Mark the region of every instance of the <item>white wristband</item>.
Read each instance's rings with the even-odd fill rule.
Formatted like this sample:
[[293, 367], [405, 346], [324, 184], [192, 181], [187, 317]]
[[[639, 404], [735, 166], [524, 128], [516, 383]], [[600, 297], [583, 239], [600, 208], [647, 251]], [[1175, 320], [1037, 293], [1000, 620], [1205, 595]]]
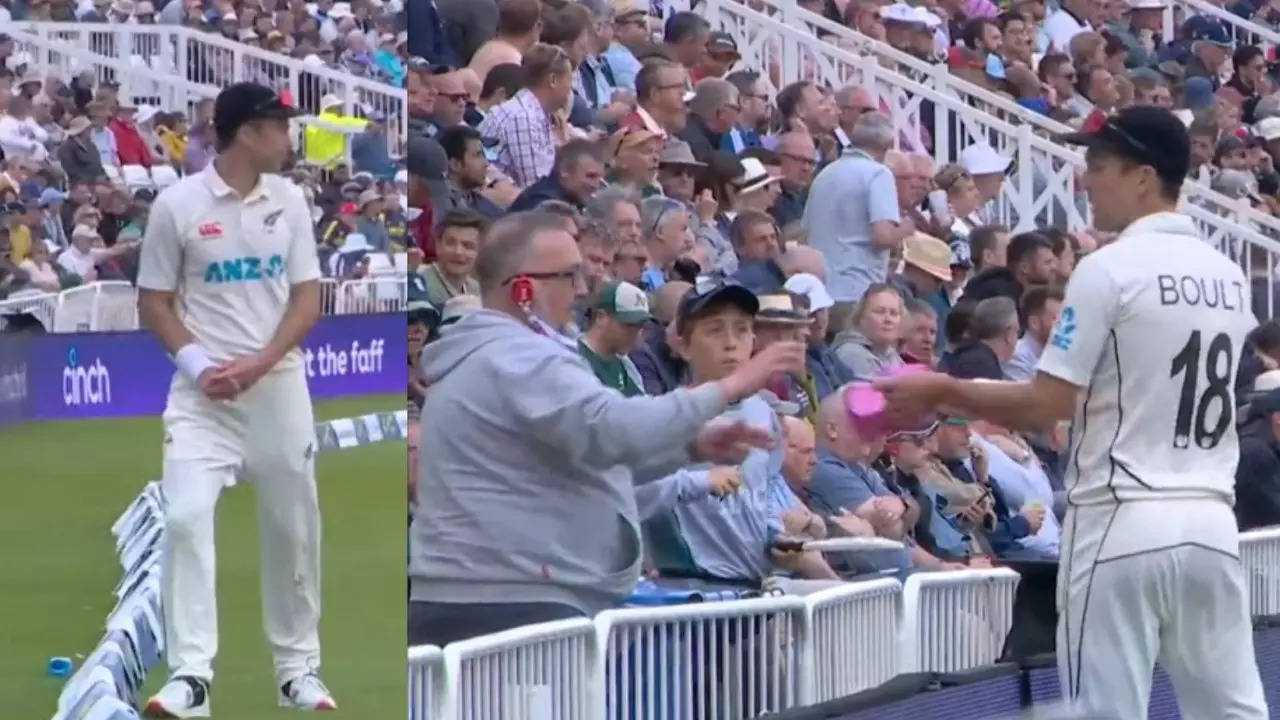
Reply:
[[196, 381], [205, 370], [215, 367], [215, 363], [211, 361], [202, 347], [195, 343], [189, 343], [178, 350], [173, 357], [174, 362], [178, 369], [191, 380]]

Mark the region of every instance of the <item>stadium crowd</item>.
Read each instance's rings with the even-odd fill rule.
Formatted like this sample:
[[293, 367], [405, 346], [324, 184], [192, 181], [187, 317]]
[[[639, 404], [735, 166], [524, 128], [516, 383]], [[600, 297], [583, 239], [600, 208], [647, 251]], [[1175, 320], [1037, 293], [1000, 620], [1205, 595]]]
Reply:
[[[865, 86], [831, 88], [800, 81], [769, 94], [770, 68], [744, 67], [734, 39], [693, 12], [675, 12], [663, 24], [638, 0], [436, 2], [428, 3], [428, 32], [410, 38], [409, 95], [410, 204], [424, 211], [410, 227], [410, 396], [415, 440], [422, 449], [411, 472], [410, 641], [442, 642], [530, 621], [587, 613], [626, 601], [639, 574], [670, 587], [708, 586], [754, 592], [781, 579], [829, 581], [1014, 562], [1056, 563], [1070, 425], [1034, 436], [957, 416], [893, 435], [877, 432], [848, 409], [867, 381], [907, 366], [924, 366], [964, 378], [1028, 380], [1053, 332], [1075, 263], [1114, 236], [1048, 227], [1013, 235], [993, 218], [1011, 161], [986, 144], [973, 143], [947, 158], [897, 152], [897, 129]], [[1270, 63], [1256, 47], [1232, 48], [1227, 28], [1205, 17], [1189, 18], [1171, 39], [1158, 35], [1161, 0], [970, 3], [947, 0], [915, 7], [866, 0], [801, 4], [1056, 119], [1091, 129], [1113, 111], [1138, 103], [1172, 108], [1189, 126], [1199, 176], [1233, 197], [1249, 197], [1266, 212], [1276, 205], [1280, 106]], [[768, 432], [773, 441], [726, 465], [671, 458], [621, 484], [605, 468], [636, 460], [642, 437], [698, 426], [676, 413], [655, 424], [658, 402], [766, 369], [754, 391], [702, 410], [701, 422], [721, 413]], [[1280, 469], [1280, 389], [1280, 349], [1280, 326], [1270, 321], [1255, 332], [1240, 378], [1242, 528], [1280, 521], [1280, 505], [1243, 499], [1275, 495]], [[903, 542], [904, 551], [806, 553], [796, 540], [875, 536]], [[580, 473], [587, 500], [567, 496], [551, 467], [559, 457]], [[525, 337], [530, 327], [582, 363], [531, 355]], [[770, 348], [800, 342], [805, 366], [786, 366]], [[569, 248], [545, 238], [556, 227], [575, 240]], [[612, 509], [625, 521], [621, 530], [599, 517]], [[1271, 265], [1254, 266], [1265, 293]], [[511, 224], [527, 228], [525, 241], [512, 239]], [[526, 605], [509, 601], [515, 589], [529, 594]], [[802, 592], [813, 585], [783, 581], [781, 587]]]
[[[68, 81], [56, 72], [44, 77], [35, 72], [28, 55], [13, 52], [14, 40], [0, 35], [0, 299], [62, 290], [98, 280], [135, 280], [139, 244], [145, 231], [149, 208], [157, 193], [183, 175], [202, 171], [216, 155], [211, 98], [185, 108], [163, 108], [120, 92], [120, 84], [87, 72]], [[403, 160], [390, 154], [386, 123], [376, 116], [350, 117], [341, 115], [342, 100], [333, 94], [322, 96], [320, 119], [347, 126], [315, 125], [299, 129], [298, 146], [285, 171], [304, 192], [310, 204], [323, 266], [328, 277], [356, 279], [395, 269], [395, 255], [404, 251], [409, 218], [417, 214], [407, 205], [407, 172]]]

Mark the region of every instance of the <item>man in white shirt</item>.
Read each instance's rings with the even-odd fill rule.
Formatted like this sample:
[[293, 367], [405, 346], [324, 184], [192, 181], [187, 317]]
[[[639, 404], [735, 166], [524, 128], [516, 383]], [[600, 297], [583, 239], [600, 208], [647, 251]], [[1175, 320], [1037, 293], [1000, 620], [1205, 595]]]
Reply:
[[1184, 124], [1166, 109], [1135, 105], [1106, 120], [1096, 132], [1064, 135], [1063, 142], [1088, 145], [1086, 180], [1097, 229], [1120, 232], [1116, 240], [1080, 261], [1067, 289], [1065, 305], [1031, 382], [976, 383], [929, 375], [879, 382], [894, 412], [907, 415], [938, 406], [1013, 428], [1046, 428], [1076, 414], [1058, 587], [1058, 667], [1063, 694], [1079, 717], [1127, 719], [1146, 716], [1154, 665], [1158, 659], [1173, 681], [1184, 717], [1261, 720], [1269, 716], [1255, 660], [1247, 590], [1238, 557], [1238, 532], [1232, 509], [1238, 448], [1234, 418], [1234, 378], [1247, 332], [1253, 326], [1247, 281], [1238, 265], [1203, 241], [1192, 219], [1176, 212], [1180, 189], [1188, 171], [1190, 142]]
[[137, 243], [121, 242], [110, 248], [104, 247], [102, 238], [94, 228], [84, 225], [77, 225], [72, 232], [71, 245], [57, 257], [57, 261], [60, 266], [80, 277], [85, 284], [98, 280], [97, 264], [104, 260], [124, 253], [137, 247]]
[[1021, 308], [1025, 331], [1015, 346], [1012, 358], [1002, 366], [1007, 380], [1028, 382], [1034, 378], [1037, 364], [1058, 319], [1064, 297], [1062, 290], [1055, 287], [1041, 285], [1034, 286], [1025, 292], [1022, 299]]
[[1049, 42], [1049, 50], [1070, 55], [1069, 43], [1076, 34], [1087, 31], [1093, 31], [1092, 16], [1096, 13], [1099, 0], [1066, 0], [1059, 9], [1048, 16], [1043, 25], [1043, 31]]
[[320, 271], [310, 215], [301, 191], [278, 173], [291, 147], [288, 119], [295, 114], [273, 91], [250, 82], [226, 87], [216, 99], [213, 122], [222, 151], [207, 168], [164, 190], [155, 200], [143, 243], [138, 281], [140, 318], [172, 355], [176, 366], [166, 409], [162, 486], [166, 495], [163, 602], [170, 679], [143, 709], [147, 716], [207, 717], [217, 638], [214, 547], [214, 510], [220, 491], [243, 477], [256, 483], [262, 526], [264, 620], [274, 659], [279, 705], [308, 710], [335, 710], [337, 705], [319, 678], [320, 521], [314, 471], [316, 449], [313, 417], [304, 363], [297, 346], [318, 319]]
[[31, 116], [31, 101], [25, 95], [17, 94], [9, 97], [7, 111], [0, 115], [0, 150], [6, 158], [22, 158], [37, 162], [44, 162], [48, 157], [48, 151], [44, 144], [49, 138], [48, 134]]

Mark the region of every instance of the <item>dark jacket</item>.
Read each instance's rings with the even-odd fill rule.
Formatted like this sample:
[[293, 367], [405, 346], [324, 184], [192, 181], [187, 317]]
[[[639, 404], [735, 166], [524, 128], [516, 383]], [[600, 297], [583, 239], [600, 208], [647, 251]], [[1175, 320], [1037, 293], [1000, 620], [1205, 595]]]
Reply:
[[939, 371], [960, 379], [976, 379], [1003, 380], [1004, 378], [1000, 363], [994, 351], [987, 344], [980, 342], [962, 344], [953, 352], [944, 355], [938, 366]]
[[[58, 158], [64, 171], [71, 182], [85, 181], [90, 182], [106, 174], [99, 154], [92, 142], [83, 143], [75, 138], [64, 142], [58, 150]], [[81, 139], [86, 136], [81, 134]]]
[[976, 302], [995, 297], [1007, 297], [1013, 300], [1016, 304], [1020, 304], [1023, 291], [1021, 284], [1014, 275], [1013, 271], [1006, 267], [991, 267], [981, 271], [967, 283], [961, 300], [967, 300], [971, 299]]
[[521, 192], [507, 210], [511, 213], [532, 210], [543, 202], [550, 200], [557, 200], [571, 204], [580, 211], [584, 210], [581, 202], [567, 194], [554, 175], [548, 175], [536, 181]]
[[773, 293], [783, 286], [786, 280], [785, 274], [775, 260], [770, 259], [766, 261], [742, 263], [737, 271], [732, 275], [732, 279], [751, 290], [758, 295]]
[[694, 114], [690, 114], [684, 129], [677, 133], [677, 137], [689, 144], [694, 158], [700, 162], [709, 163], [712, 155], [721, 145], [723, 141], [723, 134], [713, 132], [707, 128], [703, 120]]
[[1234, 74], [1225, 85], [1238, 91], [1243, 98], [1242, 109], [1242, 122], [1252, 125], [1257, 122], [1255, 111], [1261, 96], [1258, 89], [1247, 85], [1238, 74]]
[[807, 196], [807, 189], [800, 191], [791, 190], [783, 186], [779, 195], [774, 204], [770, 209], [770, 213], [780, 228], [794, 222], [800, 221], [803, 217]]
[[425, 58], [433, 66], [450, 66], [455, 67], [459, 65], [457, 54], [449, 42], [441, 17], [433, 0], [417, 0], [419, 1], [406, 3], [407, 25], [415, 29], [409, 35], [409, 55]]
[[1270, 425], [1270, 415], [1255, 416], [1239, 429], [1240, 454], [1236, 474], [1236, 497], [1235, 510], [1240, 530], [1244, 531], [1265, 526], [1280, 524], [1280, 445], [1276, 441]]
[[643, 328], [641, 341], [629, 356], [636, 367], [643, 381], [645, 394], [654, 396], [668, 393], [679, 387], [685, 371], [685, 363], [673, 355], [665, 340], [665, 327], [655, 321], [651, 321]]
[[824, 343], [810, 343], [807, 348], [806, 359], [806, 367], [812, 379], [815, 392], [819, 402], [844, 385], [854, 379], [846, 366], [840, 362], [829, 346]]
[[[1030, 534], [1029, 521], [1024, 517], [1011, 511], [1002, 498], [995, 480], [989, 478], [994, 504], [996, 519], [996, 528], [986, 535], [993, 551], [999, 556], [1008, 553], [1020, 552], [1023, 548], [1016, 541]], [[943, 460], [943, 463], [956, 479], [972, 484], [976, 482], [975, 477], [962, 461], [954, 460]]]

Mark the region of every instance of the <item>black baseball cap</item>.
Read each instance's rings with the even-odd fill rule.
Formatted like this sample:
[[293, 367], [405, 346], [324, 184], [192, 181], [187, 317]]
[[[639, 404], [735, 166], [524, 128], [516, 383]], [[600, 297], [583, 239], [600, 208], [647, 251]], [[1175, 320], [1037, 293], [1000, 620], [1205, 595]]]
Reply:
[[265, 86], [250, 82], [242, 82], [228, 86], [219, 93], [214, 102], [214, 113], [213, 122], [219, 137], [231, 137], [244, 125], [252, 121], [268, 119], [287, 119], [295, 117], [299, 114], [297, 110], [284, 103], [278, 93]]
[[1186, 126], [1170, 110], [1151, 106], [1133, 106], [1122, 110], [1107, 118], [1096, 130], [1064, 134], [1057, 137], [1061, 142], [1085, 146], [1134, 161], [1139, 164], [1151, 166], [1161, 178], [1174, 183], [1183, 183], [1189, 171], [1190, 141]]
[[675, 320], [677, 331], [683, 331], [686, 323], [704, 314], [710, 309], [724, 305], [734, 305], [753, 317], [759, 312], [760, 304], [756, 294], [742, 285], [731, 280], [704, 276], [697, 279], [693, 286], [682, 298], [678, 306]]

